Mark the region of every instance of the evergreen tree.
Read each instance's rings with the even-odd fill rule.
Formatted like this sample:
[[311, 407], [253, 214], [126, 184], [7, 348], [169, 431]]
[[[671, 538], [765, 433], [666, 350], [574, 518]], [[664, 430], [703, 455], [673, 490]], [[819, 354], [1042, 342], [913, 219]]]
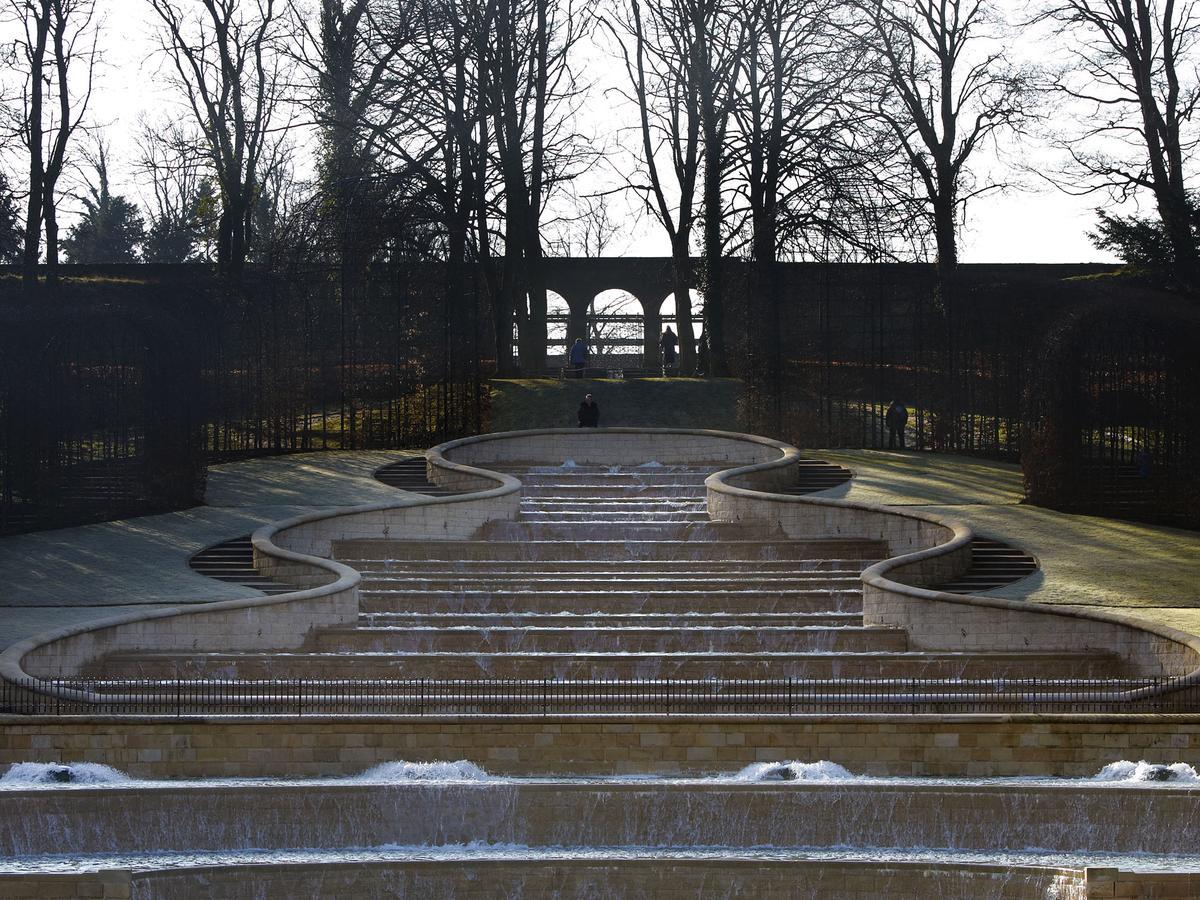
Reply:
[[163, 207], [158, 215], [152, 216], [144, 243], [143, 255], [146, 262], [161, 263], [179, 263], [200, 261], [208, 257], [207, 246], [215, 240], [215, 221], [220, 208], [210, 179], [200, 179], [194, 190], [190, 190], [187, 196], [180, 196], [178, 208]]
[[[1131, 266], [1161, 274], [1169, 274], [1174, 271], [1176, 255], [1174, 246], [1160, 217], [1113, 216], [1098, 208], [1097, 215], [1099, 220], [1095, 231], [1089, 232], [1089, 236], [1098, 249], [1109, 251]], [[1200, 212], [1194, 197], [1189, 196], [1188, 203], [1192, 242], [1200, 247], [1197, 237], [1200, 233]]]
[[85, 209], [83, 217], [69, 229], [67, 237], [63, 242], [63, 248], [67, 261], [73, 263], [124, 263], [136, 261], [138, 250], [145, 237], [144, 219], [137, 207], [123, 196], [112, 194], [109, 186], [106, 149], [101, 144], [94, 161], [98, 185], [88, 185], [88, 195], [82, 198]]
[[24, 235], [21, 225], [22, 217], [17, 201], [6, 174], [0, 171], [0, 264], [11, 264], [20, 262], [22, 254]]

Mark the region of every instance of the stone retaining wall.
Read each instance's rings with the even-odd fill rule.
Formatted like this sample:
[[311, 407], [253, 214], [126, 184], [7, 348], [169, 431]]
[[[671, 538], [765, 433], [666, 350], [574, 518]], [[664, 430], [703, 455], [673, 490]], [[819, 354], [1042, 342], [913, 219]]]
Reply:
[[[448, 442], [429, 452], [432, 461], [434, 452], [452, 462], [486, 467], [490, 463], [505, 464], [516, 463], [555, 467], [570, 459], [580, 465], [640, 465], [653, 461], [668, 465], [712, 463], [732, 463], [742, 465], [778, 459], [789, 451], [798, 459], [798, 452], [779, 442], [754, 436], [714, 431], [674, 429], [604, 428], [600, 429], [547, 429], [482, 435]], [[431, 470], [443, 468], [439, 462], [431, 462]]]
[[1200, 716], [1047, 717], [1029, 716], [925, 717], [797, 717], [791, 718], [604, 719], [382, 719], [350, 721], [344, 718], [174, 720], [158, 718], [0, 717], [0, 767], [23, 761], [100, 762], [142, 778], [350, 776], [380, 762], [470, 760], [499, 775], [706, 774], [735, 771], [753, 762], [830, 759], [859, 774], [921, 776], [1090, 776], [1119, 759], [1200, 762]]
[[[76, 876], [0, 876], [0, 887], [11, 900], [82, 897], [139, 898], [202, 896], [218, 900], [246, 897], [249, 884], [259, 900], [289, 900], [298, 896], [358, 898], [389, 896], [430, 898], [565, 897], [660, 898], [679, 900], [716, 896], [824, 900], [925, 900], [937, 896], [968, 900], [1016, 900], [1052, 896], [1067, 900], [1131, 895], [1089, 894], [1084, 873], [1068, 869], [938, 865], [870, 862], [703, 860], [552, 860], [543, 861], [415, 861], [262, 867], [193, 868], [151, 872], [112, 870]], [[1154, 893], [1156, 897], [1195, 896]]]
[[289, 865], [285, 868], [204, 867], [144, 872], [115, 869], [72, 875], [0, 876], [0, 889], [9, 900], [58, 900], [62, 898], [162, 898], [200, 895], [217, 900], [245, 897], [248, 884], [260, 900], [289, 900], [297, 896], [334, 896], [346, 900], [408, 895], [425, 898], [494, 898], [498, 896], [563, 896], [685, 898], [740, 895], [766, 898], [824, 900], [925, 900], [936, 896], [967, 900], [1016, 900], [1053, 896], [1061, 900], [1108, 900], [1112, 898], [1157, 898], [1161, 900], [1190, 900], [1200, 895], [1200, 876], [1194, 874], [1134, 873], [1105, 868], [1068, 869], [871, 862], [692, 860], [683, 863], [664, 860], [588, 861], [559, 859], [544, 861], [416, 861], [319, 865]]
[[789, 537], [841, 536], [885, 540], [893, 555], [863, 572], [864, 623], [906, 629], [912, 649], [940, 651], [1015, 650], [1099, 650], [1118, 654], [1138, 675], [1200, 678], [1200, 639], [1181, 631], [1124, 616], [1080, 610], [1064, 610], [996, 598], [956, 595], [925, 588], [954, 581], [970, 568], [973, 533], [967, 524], [928, 512], [827, 498], [770, 493], [772, 481], [789, 463], [781, 458], [710, 475], [707, 481], [709, 515], [715, 521], [778, 521]]

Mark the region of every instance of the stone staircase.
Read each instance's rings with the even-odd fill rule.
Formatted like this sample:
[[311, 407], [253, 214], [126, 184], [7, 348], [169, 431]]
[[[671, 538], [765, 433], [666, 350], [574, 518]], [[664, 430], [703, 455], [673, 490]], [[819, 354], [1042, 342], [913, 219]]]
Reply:
[[[110, 678], [228, 680], [304, 679], [311, 684], [358, 680], [444, 682], [569, 682], [707, 680], [869, 683], [933, 680], [945, 691], [985, 691], [997, 679], [1094, 679], [1123, 674], [1117, 659], [1096, 652], [929, 652], [912, 649], [903, 630], [863, 625], [860, 572], [888, 553], [881, 542], [852, 539], [792, 540], [772, 524], [711, 522], [707, 516], [704, 478], [721, 464], [691, 467], [497, 466], [520, 478], [524, 486], [519, 520], [489, 522], [471, 541], [360, 540], [335, 542], [333, 555], [362, 573], [359, 620], [354, 627], [326, 628], [313, 634], [307, 647], [291, 652], [124, 653], [109, 655], [88, 674]], [[953, 586], [962, 591], [1027, 571], [1004, 545], [980, 541], [975, 549], [983, 574], [969, 573]], [[232, 542], [198, 569], [223, 579], [255, 585], [247, 542]]]

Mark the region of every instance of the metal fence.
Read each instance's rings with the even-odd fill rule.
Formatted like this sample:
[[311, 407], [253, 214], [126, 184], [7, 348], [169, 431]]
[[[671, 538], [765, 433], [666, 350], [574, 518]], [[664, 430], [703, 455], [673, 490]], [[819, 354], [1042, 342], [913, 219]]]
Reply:
[[980, 680], [900, 678], [896, 679], [625, 679], [603, 680], [532, 679], [513, 680], [351, 679], [200, 680], [196, 679], [35, 679], [0, 684], [0, 714], [29, 716], [214, 716], [504, 716], [672, 715], [765, 716], [871, 714], [910, 715], [1012, 713], [1064, 714], [1131, 713], [1176, 714], [1200, 713], [1200, 688], [1183, 677], [1098, 679], [1012, 678]]

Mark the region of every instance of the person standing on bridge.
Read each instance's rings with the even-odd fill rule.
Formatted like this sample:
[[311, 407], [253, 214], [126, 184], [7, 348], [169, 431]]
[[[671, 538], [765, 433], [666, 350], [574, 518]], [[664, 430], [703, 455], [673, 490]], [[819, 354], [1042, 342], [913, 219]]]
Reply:
[[677, 337], [669, 325], [664, 330], [659, 342], [661, 353], [663, 372], [663, 376], [666, 377], [669, 369], [675, 368], [677, 356], [676, 357]]
[[589, 392], [581, 403], [578, 412], [578, 421], [579, 427], [587, 427], [594, 428], [598, 427], [599, 421], [599, 408], [597, 403], [593, 400], [593, 395]]
[[569, 362], [573, 370], [578, 373], [575, 377], [583, 378], [588, 359], [588, 350], [582, 338], [577, 338], [570, 349], [569, 356]]

